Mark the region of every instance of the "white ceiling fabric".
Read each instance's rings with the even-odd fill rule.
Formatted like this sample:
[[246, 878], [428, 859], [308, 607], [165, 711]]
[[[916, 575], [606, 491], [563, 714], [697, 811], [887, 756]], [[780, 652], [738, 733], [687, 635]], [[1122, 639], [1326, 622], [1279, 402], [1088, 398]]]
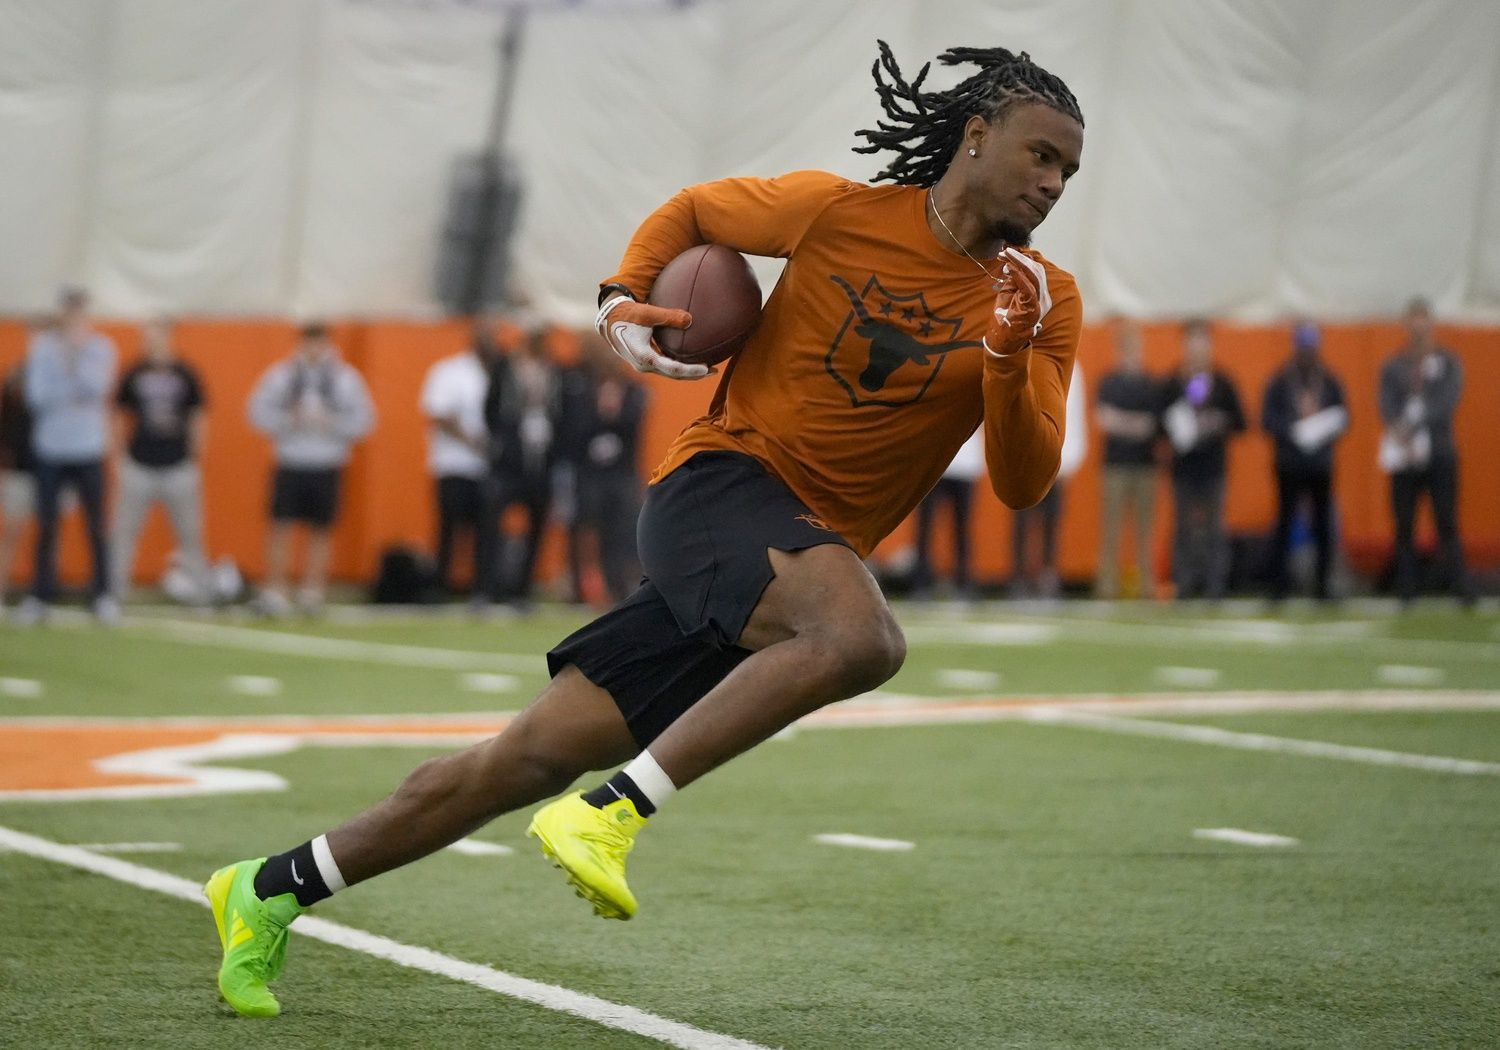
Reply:
[[[910, 71], [949, 45], [1023, 48], [1071, 84], [1088, 119], [1083, 169], [1036, 243], [1079, 278], [1091, 316], [1205, 313], [1260, 320], [1304, 311], [1332, 319], [1394, 313], [1411, 294], [1428, 294], [1450, 318], [1500, 319], [1500, 4], [1482, 0], [705, 0], [696, 4], [546, 1], [530, 17], [508, 143], [527, 181], [516, 255], [520, 283], [542, 311], [582, 317], [638, 221], [682, 185], [711, 178], [819, 167], [868, 178], [880, 161], [850, 153], [854, 131], [880, 117], [868, 71], [882, 36]], [[44, 309], [64, 280], [91, 286], [103, 313], [434, 315], [434, 265], [454, 160], [482, 144], [498, 67], [496, 44], [505, 0], [0, 0], [0, 313]]]

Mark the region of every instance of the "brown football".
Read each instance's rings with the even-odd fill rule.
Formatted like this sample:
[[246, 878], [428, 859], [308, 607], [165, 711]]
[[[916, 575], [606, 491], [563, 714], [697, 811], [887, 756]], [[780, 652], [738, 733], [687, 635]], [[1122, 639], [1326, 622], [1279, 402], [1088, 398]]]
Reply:
[[723, 245], [710, 244], [693, 247], [674, 258], [659, 274], [649, 294], [649, 302], [660, 307], [687, 310], [694, 318], [687, 330], [658, 327], [653, 331], [656, 342], [664, 353], [681, 362], [712, 365], [727, 359], [741, 349], [759, 323], [762, 300], [761, 288], [747, 261], [739, 253]]

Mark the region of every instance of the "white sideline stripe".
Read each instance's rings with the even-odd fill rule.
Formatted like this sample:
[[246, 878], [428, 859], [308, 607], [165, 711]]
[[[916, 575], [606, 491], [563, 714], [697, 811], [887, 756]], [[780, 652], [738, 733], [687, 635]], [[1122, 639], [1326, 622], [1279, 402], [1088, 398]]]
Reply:
[[826, 833], [813, 835], [814, 841], [822, 844], [878, 851], [909, 851], [915, 849], [915, 843], [908, 841], [873, 837], [844, 833]]
[[1040, 723], [1052, 723], [1130, 735], [1158, 737], [1244, 750], [1269, 751], [1378, 765], [1402, 767], [1449, 774], [1500, 776], [1500, 763], [1434, 756], [1226, 730], [1216, 727], [1152, 721], [1137, 718], [1109, 716], [1078, 711], [1033, 709], [1028, 714], [1029, 720]]
[[182, 844], [174, 842], [119, 842], [109, 843], [79, 844], [76, 848], [101, 853], [175, 852], [182, 850]]
[[[609, 1027], [639, 1035], [685, 1050], [769, 1050], [761, 1045], [665, 1019], [642, 1010], [553, 985], [528, 979], [316, 917], [304, 916], [295, 924], [295, 933], [410, 968], [448, 978]], [[111, 878], [117, 881], [207, 907], [200, 884], [173, 875], [9, 829], [0, 826], [0, 847]]]
[[42, 682], [30, 679], [7, 677], [0, 677], [0, 694], [19, 699], [37, 699], [43, 695], [44, 689]]
[[1200, 688], [1209, 687], [1217, 683], [1221, 676], [1219, 669], [1181, 666], [1159, 666], [1154, 669], [1153, 676], [1156, 680], [1164, 684]]
[[1107, 618], [1030, 616], [1025, 623], [1053, 626], [1073, 644], [1139, 647], [1145, 645], [1177, 649], [1184, 645], [1278, 645], [1303, 648], [1327, 647], [1349, 651], [1376, 650], [1375, 656], [1415, 659], [1459, 659], [1489, 662], [1500, 660], [1500, 643], [1451, 639], [1403, 638], [1376, 633], [1356, 622], [1303, 623], [1273, 620], [1216, 620], [1209, 616], [1192, 622], [1121, 622]]
[[493, 669], [542, 673], [546, 667], [540, 656], [472, 651], [334, 638], [220, 624], [146, 617], [125, 617], [125, 625], [133, 632], [173, 642], [304, 657], [451, 670], [472, 670]]
[[1243, 845], [1258, 847], [1276, 847], [1283, 848], [1299, 845], [1299, 840], [1291, 837], [1232, 828], [1207, 828], [1193, 830], [1193, 838], [1222, 841]]
[[248, 696], [275, 696], [282, 692], [282, 683], [279, 678], [255, 675], [232, 675], [226, 681], [228, 688], [235, 693]]
[[1418, 686], [1431, 686], [1441, 684], [1445, 677], [1445, 673], [1441, 668], [1422, 666], [1400, 665], [1382, 665], [1377, 668], [1377, 677], [1384, 683], [1395, 685]]
[[461, 854], [473, 856], [501, 856], [514, 854], [515, 850], [510, 846], [466, 838], [450, 844], [447, 849]]

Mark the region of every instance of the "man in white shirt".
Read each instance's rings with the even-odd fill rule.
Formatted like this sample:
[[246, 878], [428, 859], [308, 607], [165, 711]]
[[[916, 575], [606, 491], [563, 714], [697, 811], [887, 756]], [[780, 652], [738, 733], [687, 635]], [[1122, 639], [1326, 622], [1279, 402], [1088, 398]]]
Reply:
[[273, 365], [259, 380], [248, 403], [250, 423], [275, 442], [275, 468], [271, 497], [271, 526], [267, 534], [266, 577], [257, 603], [264, 614], [282, 616], [292, 608], [287, 593], [293, 527], [301, 523], [307, 538], [303, 583], [297, 603], [309, 615], [322, 609], [331, 552], [331, 530], [338, 510], [342, 476], [354, 445], [372, 432], [376, 419], [373, 401], [360, 372], [341, 358], [327, 326], [319, 321], [302, 325], [298, 347], [292, 356]]
[[484, 404], [497, 351], [487, 324], [476, 324], [470, 348], [436, 362], [426, 375], [420, 397], [421, 410], [429, 422], [428, 469], [435, 480], [439, 526], [434, 577], [442, 588], [453, 590], [451, 575], [455, 542], [460, 531], [468, 531], [473, 551], [474, 567], [472, 593], [477, 600], [484, 596], [489, 582], [497, 540], [498, 516], [490, 469], [490, 439], [484, 415]]

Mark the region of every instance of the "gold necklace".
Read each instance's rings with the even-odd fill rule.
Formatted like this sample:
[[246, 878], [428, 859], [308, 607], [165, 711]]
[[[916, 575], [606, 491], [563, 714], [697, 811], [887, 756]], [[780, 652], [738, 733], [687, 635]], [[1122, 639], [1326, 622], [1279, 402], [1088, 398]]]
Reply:
[[944, 230], [965, 255], [992, 281], [998, 280], [964, 245], [947, 225], [936, 205], [934, 190], [929, 190], [928, 200], [934, 215]]

